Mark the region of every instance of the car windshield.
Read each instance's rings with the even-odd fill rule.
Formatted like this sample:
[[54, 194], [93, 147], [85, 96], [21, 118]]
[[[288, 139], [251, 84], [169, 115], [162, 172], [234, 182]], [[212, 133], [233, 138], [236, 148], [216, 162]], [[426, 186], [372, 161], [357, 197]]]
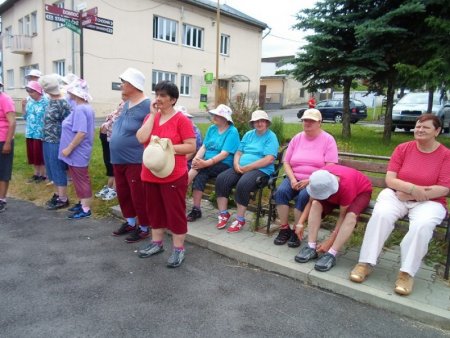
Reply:
[[[409, 93], [399, 100], [398, 103], [405, 104], [428, 104], [428, 93]], [[438, 105], [439, 105], [439, 99], [438, 95], [434, 95], [433, 98], [433, 104]]]

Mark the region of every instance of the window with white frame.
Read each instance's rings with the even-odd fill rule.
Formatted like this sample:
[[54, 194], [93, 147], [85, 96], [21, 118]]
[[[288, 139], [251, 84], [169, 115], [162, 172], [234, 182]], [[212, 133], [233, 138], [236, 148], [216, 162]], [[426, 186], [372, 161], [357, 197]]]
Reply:
[[56, 60], [58, 61], [54, 61], [53, 64], [54, 73], [58, 74], [61, 76], [65, 76], [65, 60]]
[[12, 26], [9, 26], [5, 28], [5, 47], [8, 48], [12, 47]]
[[157, 16], [154, 16], [153, 21], [153, 38], [159, 40], [175, 43], [177, 42], [177, 26], [178, 26], [176, 21], [161, 17]]
[[181, 74], [180, 89], [180, 95], [189, 96], [191, 95], [191, 89], [192, 77], [191, 75]]
[[[55, 2], [53, 5], [58, 7], [60, 8], [64, 8], [64, 1], [57, 1], [59, 2]], [[64, 27], [64, 24], [63, 23], [55, 22], [54, 24], [54, 28], [57, 28]]]
[[167, 72], [155, 70], [153, 70], [152, 73], [152, 91], [154, 91], [156, 84], [157, 84], [162, 81], [169, 81], [173, 83], [176, 83], [176, 74], [171, 72]]
[[187, 46], [201, 49], [203, 46], [203, 29], [201, 28], [185, 24], [183, 24], [183, 45]]
[[23, 35], [24, 33], [24, 29], [23, 18], [20, 18], [18, 21], [18, 25], [19, 35]]
[[30, 32], [32, 36], [36, 35], [37, 33], [37, 12], [33, 12], [32, 14], [31, 12], [31, 21]]
[[221, 34], [220, 45], [220, 54], [228, 56], [229, 55], [230, 43], [230, 37], [229, 35]]
[[13, 69], [9, 69], [8, 71], [7, 69], [7, 79], [6, 77], [7, 83], [6, 82], [7, 88], [14, 88], [14, 71]]
[[32, 69], [39, 69], [38, 64], [32, 64], [34, 65], [25, 66], [20, 68], [20, 77], [21, 81], [18, 82], [21, 82], [21, 86], [23, 89], [26, 85], [28, 81], [27, 80], [25, 77]]

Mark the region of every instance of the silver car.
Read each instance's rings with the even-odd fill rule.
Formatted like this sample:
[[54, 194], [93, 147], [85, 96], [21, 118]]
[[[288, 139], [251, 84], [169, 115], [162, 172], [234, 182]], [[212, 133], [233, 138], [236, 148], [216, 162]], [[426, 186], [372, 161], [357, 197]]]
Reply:
[[[397, 102], [393, 107], [392, 120], [392, 132], [397, 128], [402, 128], [407, 131], [414, 129], [417, 118], [421, 115], [427, 112], [428, 106], [428, 92], [416, 92], [414, 93], [408, 93]], [[432, 113], [438, 116], [438, 112], [443, 108], [439, 101], [439, 95], [435, 94], [433, 97]], [[446, 129], [448, 129], [450, 121], [450, 117], [447, 112], [447, 117], [441, 120]]]

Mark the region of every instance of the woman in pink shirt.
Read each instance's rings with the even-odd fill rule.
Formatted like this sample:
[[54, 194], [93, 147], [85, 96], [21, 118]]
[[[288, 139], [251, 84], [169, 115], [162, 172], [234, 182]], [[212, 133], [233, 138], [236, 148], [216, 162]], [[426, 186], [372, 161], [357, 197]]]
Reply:
[[380, 192], [371, 217], [367, 225], [358, 263], [350, 274], [350, 278], [353, 282], [362, 283], [371, 272], [381, 252], [384, 243], [394, 228], [395, 221], [407, 215], [409, 219], [409, 229], [400, 244], [401, 250], [401, 265], [395, 286], [394, 291], [401, 295], [407, 295], [412, 292], [413, 284], [413, 278], [420, 267], [422, 259], [426, 254], [434, 229], [447, 216], [447, 206], [446, 197], [449, 192], [450, 184], [450, 150], [436, 140], [442, 128], [439, 118], [431, 114], [424, 114], [419, 117], [416, 123], [414, 134], [415, 140], [398, 145], [394, 151], [389, 163], [385, 179], [388, 187]]

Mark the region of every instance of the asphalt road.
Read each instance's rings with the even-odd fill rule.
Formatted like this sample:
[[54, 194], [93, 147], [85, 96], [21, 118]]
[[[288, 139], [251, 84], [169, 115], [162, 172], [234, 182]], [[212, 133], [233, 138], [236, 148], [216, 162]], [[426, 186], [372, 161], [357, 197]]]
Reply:
[[67, 220], [65, 211], [47, 211], [31, 203], [9, 199], [7, 211], [0, 214], [0, 336], [4, 338], [17, 337], [257, 337], [449, 337], [448, 333], [325, 291], [305, 286], [297, 281], [250, 266], [187, 243], [187, 259], [179, 269], [167, 269], [165, 264], [170, 252], [170, 244], [162, 255], [146, 259], [138, 258], [135, 251], [139, 244], [127, 244], [120, 238], [111, 237], [111, 232], [120, 222], [116, 219]]

